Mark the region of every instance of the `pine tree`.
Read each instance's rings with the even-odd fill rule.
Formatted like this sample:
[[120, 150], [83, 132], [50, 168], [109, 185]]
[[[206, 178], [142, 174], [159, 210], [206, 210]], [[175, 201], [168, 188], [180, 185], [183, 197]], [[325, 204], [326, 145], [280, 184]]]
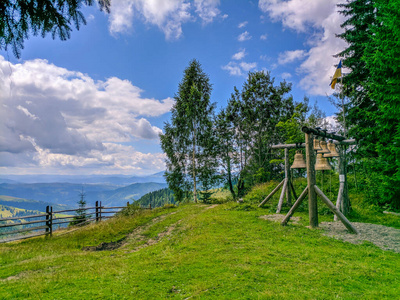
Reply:
[[368, 96], [372, 99], [376, 109], [368, 113], [375, 125], [367, 129], [377, 138], [370, 145], [376, 152], [378, 156], [374, 161], [372, 167], [375, 173], [379, 174], [377, 178], [380, 184], [377, 188], [378, 193], [376, 197], [381, 205], [389, 205], [391, 208], [400, 209], [400, 74], [400, 0], [395, 0], [391, 1], [375, 0], [376, 25], [370, 27], [371, 41], [367, 46], [363, 58], [365, 63], [365, 67], [369, 72], [370, 76], [364, 86]]
[[371, 116], [375, 113], [377, 108], [365, 89], [365, 85], [370, 75], [370, 70], [366, 68], [365, 61], [362, 59], [365, 54], [366, 47], [370, 44], [372, 39], [371, 28], [376, 22], [376, 17], [374, 11], [374, 1], [368, 0], [351, 0], [344, 4], [339, 4], [338, 7], [342, 9], [340, 13], [347, 17], [346, 21], [340, 26], [345, 29], [344, 33], [337, 36], [346, 41], [348, 47], [337, 55], [342, 58], [343, 65], [352, 71], [343, 77], [343, 91], [349, 102], [346, 106], [347, 115], [346, 120], [349, 131], [349, 136], [356, 138], [359, 146], [359, 154], [366, 156], [376, 156], [374, 149], [368, 146], [378, 137], [368, 129], [374, 126]]
[[210, 103], [211, 87], [208, 76], [203, 71], [199, 62], [193, 59], [185, 70], [183, 79], [179, 85], [178, 92], [174, 97], [176, 102], [172, 109], [172, 118], [171, 123], [166, 123], [164, 127], [164, 134], [160, 135], [162, 149], [167, 155], [166, 163], [167, 169], [165, 176], [171, 190], [173, 190], [176, 201], [180, 201], [193, 195], [194, 202], [198, 202], [198, 192], [202, 190], [205, 202], [209, 196], [206, 192], [217, 182], [218, 178], [216, 172], [217, 168], [216, 151], [216, 141], [213, 126], [213, 119], [215, 104]]
[[85, 199], [86, 195], [84, 192], [83, 187], [80, 193], [79, 191], [79, 196], [78, 207], [79, 207], [76, 211], [76, 216], [72, 219], [74, 220], [69, 223], [71, 225], [77, 225], [85, 222], [91, 217], [87, 215], [86, 214], [86, 203]]

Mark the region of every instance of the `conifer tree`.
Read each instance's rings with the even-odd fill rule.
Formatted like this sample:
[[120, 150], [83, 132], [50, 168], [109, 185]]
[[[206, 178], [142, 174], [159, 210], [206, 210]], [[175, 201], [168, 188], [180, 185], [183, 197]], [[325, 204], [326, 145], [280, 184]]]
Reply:
[[85, 222], [90, 218], [87, 214], [86, 216], [86, 201], [85, 199], [86, 195], [83, 189], [83, 187], [80, 193], [79, 191], [79, 201], [77, 202], [79, 207], [76, 211], [76, 215], [70, 223], [70, 225], [77, 225]]
[[349, 102], [346, 106], [347, 115], [346, 120], [349, 126], [349, 135], [357, 139], [359, 147], [359, 153], [365, 156], [376, 156], [375, 150], [368, 146], [376, 139], [375, 134], [370, 132], [368, 128], [373, 127], [373, 119], [367, 116], [375, 113], [376, 109], [374, 102], [370, 97], [365, 89], [365, 85], [370, 75], [370, 70], [366, 68], [365, 61], [362, 59], [365, 54], [365, 49], [371, 41], [372, 37], [370, 28], [376, 23], [376, 17], [374, 11], [374, 1], [368, 0], [351, 0], [343, 4], [339, 4], [340, 12], [348, 19], [340, 26], [346, 30], [341, 34], [337, 36], [346, 41], [348, 47], [337, 55], [342, 58], [343, 65], [351, 71], [343, 77], [343, 91]]
[[357, 154], [363, 159], [367, 172], [364, 185], [368, 188], [367, 198], [375, 204], [387, 205], [393, 208], [400, 208], [400, 184], [399, 141], [400, 137], [399, 124], [400, 115], [399, 94], [399, 40], [400, 36], [399, 29], [400, 10], [399, 1], [369, 0], [352, 0], [338, 6], [344, 9], [340, 12], [349, 18], [341, 25], [347, 30], [338, 37], [343, 39], [350, 45], [338, 55], [344, 58], [343, 64], [350, 68], [350, 73], [345, 75], [343, 79], [345, 95], [349, 98], [348, 119], [350, 126], [350, 135], [358, 140]]
[[181, 201], [185, 198], [193, 197], [194, 202], [198, 202], [198, 192], [203, 191], [206, 201], [209, 196], [206, 192], [217, 182], [218, 178], [217, 174], [216, 145], [215, 135], [213, 129], [213, 119], [215, 104], [210, 103], [211, 87], [208, 76], [203, 71], [199, 62], [193, 59], [184, 72], [184, 76], [178, 88], [178, 92], [175, 96], [175, 103], [172, 109], [172, 118], [171, 123], [166, 123], [164, 127], [164, 134], [160, 135], [162, 149], [167, 154], [166, 165], [167, 168], [165, 176], [171, 190], [173, 190], [176, 201]]

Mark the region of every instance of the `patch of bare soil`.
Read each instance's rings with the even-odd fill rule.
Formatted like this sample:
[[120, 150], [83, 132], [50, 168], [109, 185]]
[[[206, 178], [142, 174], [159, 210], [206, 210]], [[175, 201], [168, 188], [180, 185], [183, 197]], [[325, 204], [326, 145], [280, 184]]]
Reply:
[[[268, 215], [260, 216], [261, 219], [277, 222], [281, 223], [283, 220], [285, 216], [286, 215], [280, 214], [271, 214], [273, 215]], [[292, 216], [289, 222], [291, 222], [295, 224], [298, 224], [299, 220], [300, 222], [300, 217], [294, 217]]]
[[352, 222], [353, 226], [359, 231], [359, 235], [349, 233], [349, 232], [341, 222], [324, 222], [319, 225], [325, 231], [324, 235], [355, 244], [359, 244], [364, 241], [368, 241], [374, 244], [380, 248], [384, 250], [390, 250], [395, 252], [400, 253], [400, 229], [398, 229], [381, 225], [365, 223], [360, 223]]
[[99, 251], [110, 250], [114, 250], [120, 248], [126, 238], [124, 238], [114, 242], [110, 242], [108, 243], [104, 242], [96, 246], [91, 246], [83, 247], [82, 250], [85, 251]]
[[[147, 240], [145, 243], [136, 247], [132, 250], [127, 252], [127, 253], [131, 253], [136, 252], [142, 249], [155, 244], [161, 241], [165, 236], [169, 236], [173, 231], [176, 227], [176, 225], [180, 223], [180, 221], [176, 222], [178, 223], [173, 224], [164, 231], [158, 234], [155, 238]], [[147, 237], [140, 235], [135, 237], [137, 241], [143, 240]]]
[[214, 205], [209, 206], [205, 208], [206, 210], [211, 209], [212, 209], [218, 206], [218, 204], [214, 204]]
[[[111, 250], [115, 250], [123, 246], [127, 243], [128, 240], [138, 238], [139, 236], [139, 240], [146, 238], [141, 234], [145, 231], [150, 227], [156, 223], [157, 223], [163, 220], [169, 215], [175, 214], [177, 212], [172, 212], [172, 213], [164, 215], [162, 215], [153, 219], [148, 223], [142, 226], [140, 226], [135, 229], [127, 236], [115, 242], [102, 243], [96, 246], [91, 246], [83, 247], [82, 250], [85, 251], [98, 251]], [[148, 242], [151, 241], [150, 239]]]

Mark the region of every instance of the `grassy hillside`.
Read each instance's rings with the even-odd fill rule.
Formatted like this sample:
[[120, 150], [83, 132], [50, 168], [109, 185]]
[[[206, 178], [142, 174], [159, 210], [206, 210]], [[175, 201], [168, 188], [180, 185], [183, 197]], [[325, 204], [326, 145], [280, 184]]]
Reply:
[[59, 232], [51, 239], [38, 238], [16, 243], [0, 245], [0, 290], [3, 298], [8, 299], [154, 299], [258, 299], [397, 299], [400, 292], [400, 254], [382, 250], [370, 243], [356, 245], [336, 240], [322, 235], [322, 230], [307, 228], [307, 212], [295, 213], [303, 219], [298, 225], [292, 224], [284, 228], [277, 223], [261, 219], [271, 208], [259, 208], [250, 204], [227, 203], [216, 206], [194, 205], [183, 205], [178, 208], [160, 209], [145, 212], [139, 215], [116, 218], [63, 235]]
[[18, 214], [18, 215], [31, 214], [37, 214], [41, 212], [37, 211], [34, 211], [23, 209], [12, 207], [4, 205], [0, 205], [0, 218], [5, 218], [12, 217]]
[[24, 210], [33, 210], [38, 211], [35, 213], [41, 212], [45, 212], [46, 210], [46, 206], [53, 206], [53, 211], [60, 210], [69, 209], [70, 207], [61, 204], [57, 204], [46, 202], [26, 199], [2, 195], [0, 195], [0, 205], [4, 205], [10, 207], [16, 208]]

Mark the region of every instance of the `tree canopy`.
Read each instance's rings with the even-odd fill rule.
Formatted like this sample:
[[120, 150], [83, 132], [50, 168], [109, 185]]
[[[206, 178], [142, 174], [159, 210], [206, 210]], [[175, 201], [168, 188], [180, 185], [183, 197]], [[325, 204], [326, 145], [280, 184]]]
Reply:
[[100, 9], [109, 12], [110, 10], [110, 0], [10, 0], [2, 0], [0, 3], [0, 14], [1, 18], [0, 25], [0, 49], [6, 49], [11, 46], [14, 54], [18, 59], [24, 46], [24, 41], [28, 38], [30, 33], [44, 37], [47, 33], [51, 33], [54, 40], [57, 36], [62, 40], [69, 40], [73, 25], [78, 31], [82, 23], [86, 24], [85, 18], [81, 11], [82, 5], [92, 6], [97, 2]]
[[388, 205], [393, 208], [400, 208], [400, 90], [399, 86], [400, 82], [400, 0], [393, 1], [375, 0], [354, 0], [339, 6], [343, 8], [342, 13], [349, 18], [341, 25], [347, 30], [340, 36], [350, 45], [338, 55], [344, 58], [343, 63], [352, 71], [343, 78], [345, 93], [350, 101], [348, 109], [348, 117], [350, 125], [350, 134], [358, 140], [359, 144], [357, 150], [367, 172], [365, 186], [368, 190], [367, 196], [373, 203], [381, 205]]
[[184, 72], [184, 77], [179, 85], [178, 92], [175, 96], [175, 104], [172, 109], [172, 119], [171, 123], [166, 123], [164, 129], [164, 134], [160, 135], [161, 141], [161, 146], [167, 156], [166, 164], [167, 168], [166, 174], [166, 178], [170, 188], [174, 193], [175, 198], [178, 202], [192, 195], [195, 202], [197, 202], [198, 190], [202, 191], [201, 195], [205, 197], [206, 201], [209, 197], [208, 190], [215, 184], [218, 178], [217, 173], [216, 146], [215, 135], [213, 129], [213, 118], [215, 105], [210, 103], [211, 87], [208, 76], [203, 71], [199, 62], [193, 59]]

